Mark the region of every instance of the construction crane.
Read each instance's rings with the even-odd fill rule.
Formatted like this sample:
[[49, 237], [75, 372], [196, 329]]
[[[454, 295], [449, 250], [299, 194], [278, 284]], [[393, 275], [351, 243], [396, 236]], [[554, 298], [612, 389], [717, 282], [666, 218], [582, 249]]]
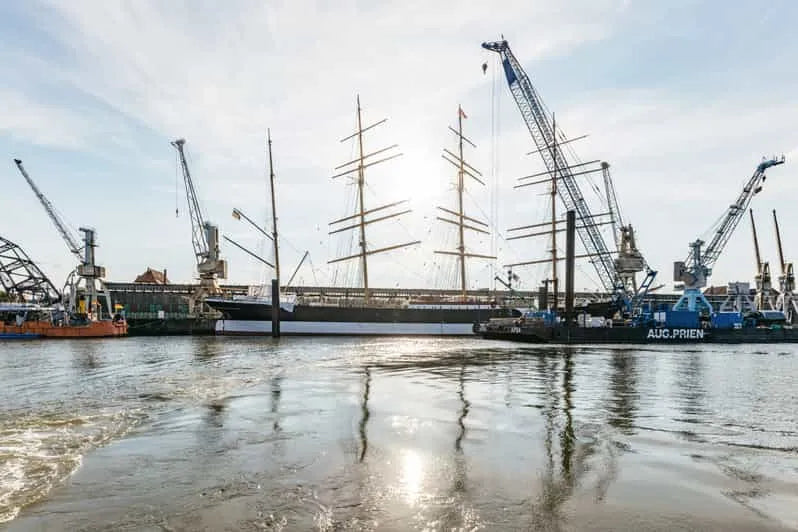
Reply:
[[[481, 47], [500, 54], [506, 79], [510, 90], [547, 169], [562, 186], [557, 186], [557, 192], [566, 209], [575, 211], [578, 218], [577, 232], [588, 257], [595, 268], [604, 290], [612, 295], [616, 302], [625, 304], [628, 308], [639, 299], [641, 289], [650, 285], [656, 272], [651, 272], [652, 277], [638, 287], [634, 285], [634, 274], [645, 269], [645, 262], [635, 246], [632, 226], [618, 234], [618, 243], [622, 243], [620, 235], [626, 234], [626, 245], [618, 249], [617, 260], [607, 246], [576, 180], [576, 176], [585, 173], [580, 168], [585, 163], [571, 163], [561, 146], [575, 139], [557, 141], [553, 121], [527, 75], [512, 52], [507, 40], [483, 43]], [[617, 210], [617, 202], [608, 198]]]
[[685, 261], [674, 262], [674, 282], [681, 283], [684, 292], [672, 309], [677, 310], [688, 310], [711, 314], [714, 310], [712, 306], [701, 292], [701, 288], [705, 287], [713, 266], [720, 256], [724, 248], [754, 196], [762, 190], [762, 183], [766, 180], [765, 172], [768, 168], [784, 163], [784, 155], [779, 159], [773, 158], [763, 160], [757, 167], [754, 173], [744, 186], [736, 201], [730, 205], [719, 223], [712, 239], [702, 251], [705, 242], [699, 238], [690, 244], [690, 252]]
[[781, 273], [778, 279], [780, 293], [776, 302], [776, 309], [782, 311], [787, 318], [788, 323], [794, 324], [798, 315], [798, 301], [794, 298], [795, 282], [794, 268], [792, 262], [785, 262], [784, 257], [779, 227], [775, 209], [773, 211], [773, 217], [779, 256], [780, 268]]
[[752, 209], [749, 209], [755, 256], [756, 266], [755, 283], [756, 287], [755, 306], [756, 310], [774, 310], [772, 298], [772, 283], [769, 263], [767, 261], [763, 262], [761, 258], [760, 250], [756, 227]]
[[204, 220], [184, 152], [185, 139], [180, 138], [170, 143], [177, 151], [184, 181], [192, 231], [192, 243], [197, 264], [197, 269], [200, 279], [200, 288], [194, 295], [194, 305], [208, 294], [220, 294], [218, 279], [227, 279], [227, 263], [220, 256], [218, 227]]
[[65, 288], [67, 308], [71, 314], [90, 319], [103, 319], [103, 299], [105, 303], [105, 317], [110, 317], [113, 313], [110, 295], [102, 280], [106, 275], [105, 267], [95, 264], [96, 231], [92, 228], [80, 227], [79, 231], [83, 233], [83, 246], [78, 245], [77, 240], [60, 217], [52, 204], [39, 189], [25, 169], [20, 159], [13, 159], [17, 167], [41, 203], [69, 250], [80, 262], [68, 277]]

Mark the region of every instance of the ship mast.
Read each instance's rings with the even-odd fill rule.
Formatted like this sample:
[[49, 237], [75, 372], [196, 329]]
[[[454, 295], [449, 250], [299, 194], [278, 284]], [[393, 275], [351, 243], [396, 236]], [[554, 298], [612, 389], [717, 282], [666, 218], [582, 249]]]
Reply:
[[551, 151], [553, 159], [553, 171], [551, 175], [551, 189], [550, 193], [551, 207], [551, 235], [552, 277], [551, 279], [553, 292], [553, 310], [557, 312], [558, 298], [557, 249], [557, 242], [556, 235], [557, 231], [556, 208], [558, 160], [557, 159], [557, 147], [556, 118], [552, 114], [553, 143]]
[[275, 276], [279, 285], [280, 279], [279, 252], [278, 239], [277, 222], [276, 205], [274, 179], [275, 177], [273, 166], [272, 151], [272, 141], [270, 135], [270, 129], [267, 129], [268, 159], [269, 157], [270, 189], [272, 212], [272, 218], [273, 224], [272, 237], [274, 249], [275, 263]]
[[[484, 182], [479, 178], [483, 175], [472, 166], [467, 163], [464, 158], [464, 142], [476, 148], [475, 144], [463, 135], [463, 119], [467, 117], [461, 106], [458, 106], [458, 129], [448, 128], [457, 136], [458, 148], [457, 155], [445, 148], [442, 157], [448, 162], [457, 168], [457, 196], [458, 208], [456, 212], [439, 206], [438, 209], [448, 214], [456, 217], [456, 221], [441, 217], [436, 219], [458, 226], [459, 245], [456, 252], [446, 251], [434, 251], [438, 254], [453, 255], [458, 256], [460, 269], [461, 299], [466, 300], [467, 294], [466, 258], [471, 257], [493, 259], [497, 257], [466, 252], [465, 239], [465, 229], [485, 234], [490, 234], [486, 229], [489, 224], [465, 215], [463, 197], [465, 190], [465, 176], [469, 176], [484, 186]], [[479, 225], [479, 227], [465, 224], [465, 220]]]
[[466, 299], [467, 282], [466, 278], [465, 257], [464, 227], [463, 222], [464, 211], [463, 202], [464, 180], [464, 171], [465, 163], [463, 157], [463, 138], [462, 131], [463, 111], [461, 106], [458, 106], [458, 147], [459, 158], [458, 181], [457, 188], [458, 192], [459, 230], [459, 243], [458, 250], [460, 254], [461, 288], [462, 299]]
[[[367, 154], [364, 148], [363, 133], [388, 121], [383, 119], [363, 128], [362, 121], [362, 110], [358, 94], [357, 99], [357, 131], [341, 140], [343, 143], [356, 137], [358, 146], [358, 157], [335, 168], [343, 171], [332, 176], [333, 180], [339, 177], [348, 176], [355, 179], [358, 189], [357, 193], [358, 197], [357, 213], [331, 222], [328, 225], [336, 228], [329, 231], [330, 235], [353, 229], [359, 229], [359, 253], [353, 255], [329, 260], [328, 264], [359, 258], [363, 275], [363, 290], [364, 304], [370, 300], [370, 292], [368, 278], [368, 256], [375, 254], [406, 247], [421, 243], [416, 241], [374, 249], [368, 247], [366, 236], [366, 226], [370, 224], [399, 216], [412, 211], [408, 209], [367, 220], [367, 215], [406, 203], [406, 199], [366, 210], [364, 198], [365, 178], [365, 169], [380, 163], [399, 157], [403, 153], [387, 153], [399, 146], [394, 144]], [[366, 162], [371, 157], [377, 154], [387, 154], [383, 158]], [[355, 224], [343, 226], [337, 225], [343, 222], [357, 220]]]
[[360, 103], [359, 95], [357, 95], [357, 133], [359, 157], [359, 163], [357, 170], [358, 199], [360, 212], [359, 213], [359, 225], [361, 256], [361, 263], [363, 278], [364, 296], [364, 300], [368, 301], [370, 295], [369, 290], [365, 231], [364, 186], [365, 177], [364, 174], [364, 166], [363, 162], [364, 158], [362, 122], [362, 111]]

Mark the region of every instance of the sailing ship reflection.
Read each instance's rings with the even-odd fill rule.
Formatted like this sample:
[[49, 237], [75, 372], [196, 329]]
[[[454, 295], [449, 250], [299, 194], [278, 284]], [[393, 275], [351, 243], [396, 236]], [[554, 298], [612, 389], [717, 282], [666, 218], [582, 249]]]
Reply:
[[270, 412], [274, 416], [273, 427], [274, 434], [279, 434], [282, 430], [280, 423], [280, 418], [278, 414], [280, 400], [282, 391], [281, 388], [283, 378], [282, 374], [277, 374], [270, 379], [270, 392], [271, 397]]
[[[574, 441], [575, 437], [571, 412], [572, 406], [571, 398], [573, 373], [573, 363], [571, 359], [571, 349], [566, 348], [561, 356], [540, 356], [538, 367], [545, 386], [541, 387], [542, 394], [544, 423], [545, 431], [544, 436], [545, 468], [541, 477], [542, 485], [536, 500], [532, 506], [532, 519], [535, 527], [549, 527], [565, 519], [561, 514], [561, 508], [571, 495], [577, 482], [578, 472], [583, 470], [580, 458], [580, 463], [574, 464]], [[562, 385], [556, 381], [562, 376]], [[557, 368], [562, 360], [562, 369]], [[555, 463], [559, 453], [559, 464]]]
[[458, 396], [460, 400], [461, 407], [457, 421], [459, 429], [455, 440], [454, 467], [454, 473], [453, 492], [460, 493], [466, 490], [466, 459], [462, 447], [462, 443], [466, 433], [465, 420], [470, 408], [470, 403], [465, 397], [465, 377], [466, 367], [464, 362], [460, 367], [459, 377]]
[[358, 455], [358, 462], [363, 462], [365, 458], [368, 447], [368, 442], [366, 429], [370, 414], [368, 407], [368, 403], [370, 391], [371, 379], [371, 370], [367, 365], [364, 369], [364, 379], [363, 396], [361, 404], [361, 418], [359, 423], [360, 449]]
[[[354, 459], [359, 465], [358, 484], [362, 484], [361, 495], [368, 498], [373, 491], [393, 490], [392, 478], [399, 480], [399, 488], [411, 506], [443, 496], [447, 504], [427, 506], [426, 512], [434, 513], [434, 522], [446, 527], [464, 527], [468, 516], [481, 513], [469, 508], [470, 493], [480, 491], [469, 478], [468, 435], [468, 419], [474, 410], [474, 404], [468, 397], [467, 383], [505, 379], [507, 384], [504, 400], [507, 409], [519, 409], [519, 402], [528, 407], [528, 398], [515, 397], [519, 392], [509, 390], [511, 378], [529, 379], [531, 370], [542, 418], [542, 454], [537, 440], [530, 431], [528, 455], [540, 468], [526, 473], [541, 481], [524, 504], [531, 528], [560, 528], [565, 522], [565, 505], [577, 491], [595, 492], [596, 501], [601, 501], [617, 473], [617, 450], [613, 435], [607, 433], [608, 424], [602, 420], [580, 419], [576, 412], [576, 405], [581, 405], [577, 395], [579, 355], [574, 347], [541, 350], [515, 351], [512, 356], [491, 353], [492, 360], [499, 356], [506, 370], [488, 377], [487, 358], [483, 352], [477, 356], [449, 353], [437, 357], [383, 362], [361, 367], [359, 413], [355, 439], [358, 443]], [[390, 465], [389, 472], [400, 476], [383, 478], [388, 484], [374, 485], [375, 472], [382, 469], [383, 463], [372, 462], [378, 456], [369, 454], [368, 423], [374, 421], [369, 403], [373, 398], [372, 378], [375, 372], [390, 378], [415, 372], [449, 376], [450, 390], [457, 398], [456, 406], [443, 400], [435, 405], [449, 404], [452, 428], [449, 459], [442, 453], [430, 460], [420, 449], [436, 443], [425, 439], [419, 446], [395, 448], [390, 442], [384, 449], [394, 451], [385, 463], [401, 464], [397, 473]], [[613, 420], [609, 425], [622, 422], [631, 426], [636, 408], [636, 372], [634, 361], [613, 360], [608, 387], [621, 401], [611, 401], [601, 409]], [[542, 464], [534, 459], [543, 456]]]

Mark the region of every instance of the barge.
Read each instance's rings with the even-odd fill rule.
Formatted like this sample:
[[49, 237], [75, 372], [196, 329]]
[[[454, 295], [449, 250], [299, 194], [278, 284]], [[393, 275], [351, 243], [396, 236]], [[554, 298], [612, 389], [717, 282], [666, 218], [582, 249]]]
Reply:
[[60, 308], [43, 306], [33, 303], [2, 303], [0, 307], [0, 338], [5, 339], [66, 338], [92, 338], [117, 337], [127, 335], [127, 323], [120, 314], [111, 319], [94, 320], [88, 317], [70, 316]]
[[574, 323], [563, 320], [554, 312], [527, 312], [522, 318], [490, 320], [480, 324], [475, 330], [476, 334], [486, 339], [552, 344], [686, 344], [707, 343], [730, 344], [753, 343], [798, 343], [798, 330], [787, 323], [786, 316], [780, 311], [722, 312], [706, 315], [685, 311], [674, 311], [664, 310], [633, 320], [595, 320], [584, 315]]

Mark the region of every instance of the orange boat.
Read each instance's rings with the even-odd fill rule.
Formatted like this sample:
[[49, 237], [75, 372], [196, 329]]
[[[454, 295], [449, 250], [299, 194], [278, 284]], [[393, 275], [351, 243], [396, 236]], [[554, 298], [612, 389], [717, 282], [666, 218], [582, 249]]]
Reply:
[[0, 339], [51, 338], [90, 338], [126, 336], [128, 327], [122, 315], [117, 315], [111, 320], [85, 320], [68, 319], [64, 311], [54, 307], [43, 307], [36, 304], [26, 303], [5, 303], [0, 305]]

